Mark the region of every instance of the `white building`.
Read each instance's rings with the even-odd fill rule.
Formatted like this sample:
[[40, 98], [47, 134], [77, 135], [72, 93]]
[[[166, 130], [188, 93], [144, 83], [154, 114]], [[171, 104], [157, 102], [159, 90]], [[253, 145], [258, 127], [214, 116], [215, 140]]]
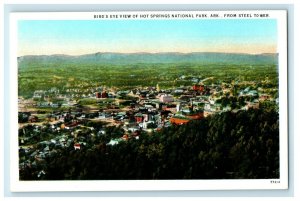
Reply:
[[173, 96], [171, 95], [163, 94], [165, 95], [161, 95], [159, 98], [160, 102], [166, 103], [169, 102], [173, 102], [174, 100]]

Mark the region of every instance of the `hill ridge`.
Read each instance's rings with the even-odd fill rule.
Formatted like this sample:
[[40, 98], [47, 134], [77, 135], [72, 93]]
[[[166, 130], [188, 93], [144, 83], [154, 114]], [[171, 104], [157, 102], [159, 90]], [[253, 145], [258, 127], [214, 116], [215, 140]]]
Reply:
[[18, 58], [19, 67], [30, 65], [32, 63], [41, 63], [39, 64], [53, 63], [58, 64], [63, 63], [86, 64], [112, 64], [121, 65], [143, 63], [188, 63], [211, 64], [215, 63], [226, 64], [247, 64], [251, 65], [260, 64], [278, 64], [278, 53], [249, 54], [245, 53], [232, 53], [210, 52], [193, 52], [189, 53], [173, 52], [168, 52], [150, 53], [146, 52], [128, 53], [106, 52], [95, 52], [97, 53], [86, 54], [73, 56], [64, 54], [42, 55], [27, 55], [19, 57]]

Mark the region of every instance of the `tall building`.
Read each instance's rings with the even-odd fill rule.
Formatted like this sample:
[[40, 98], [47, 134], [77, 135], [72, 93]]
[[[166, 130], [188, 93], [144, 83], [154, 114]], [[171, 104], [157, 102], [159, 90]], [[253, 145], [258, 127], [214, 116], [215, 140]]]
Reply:
[[156, 91], [159, 92], [160, 90], [159, 84], [157, 83], [156, 87]]

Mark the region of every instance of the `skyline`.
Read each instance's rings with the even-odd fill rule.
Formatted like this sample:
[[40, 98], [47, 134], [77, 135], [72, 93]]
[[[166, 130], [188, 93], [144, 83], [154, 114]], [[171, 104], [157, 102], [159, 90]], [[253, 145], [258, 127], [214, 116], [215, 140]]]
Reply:
[[51, 55], [55, 54], [76, 55], [92, 54], [98, 52], [135, 53], [145, 52], [150, 53], [173, 52], [185, 53], [198, 52], [244, 53], [249, 54], [277, 53], [277, 21], [270, 19], [237, 19], [215, 20], [209, 19], [207, 20], [75, 20], [25, 20], [19, 21], [18, 28], [18, 56], [31, 55]]

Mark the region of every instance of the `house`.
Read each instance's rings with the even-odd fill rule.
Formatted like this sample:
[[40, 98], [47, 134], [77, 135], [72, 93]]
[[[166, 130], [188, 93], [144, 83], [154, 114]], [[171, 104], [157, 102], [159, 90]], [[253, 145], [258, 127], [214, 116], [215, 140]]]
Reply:
[[255, 90], [250, 90], [248, 93], [248, 95], [253, 96], [258, 96], [258, 92]]
[[104, 129], [100, 129], [97, 133], [97, 136], [104, 135], [106, 134], [106, 131]]
[[151, 94], [147, 94], [146, 97], [149, 99], [155, 99], [156, 95], [155, 93], [149, 93]]
[[128, 131], [132, 131], [130, 132], [135, 133], [135, 132], [140, 130], [139, 129], [138, 127], [130, 127], [129, 126]]
[[139, 112], [140, 113], [136, 113], [134, 116], [136, 123], [140, 123], [143, 122], [144, 118], [144, 115], [143, 114]]
[[28, 120], [28, 121], [32, 123], [37, 122], [38, 122], [38, 117], [33, 115], [31, 115]]
[[251, 108], [255, 109], [259, 109], [259, 102], [257, 101], [255, 102], [247, 102], [246, 106], [245, 107], [246, 111], [247, 110]]
[[182, 89], [177, 89], [173, 92], [177, 94], [181, 94], [185, 91]]
[[81, 145], [79, 143], [75, 143], [74, 146], [74, 150], [80, 150], [81, 149]]
[[46, 146], [43, 151], [43, 152], [48, 153], [50, 151], [49, 146]]
[[128, 118], [125, 112], [120, 112], [115, 116], [114, 115], [113, 119], [118, 122], [123, 121]]
[[223, 107], [222, 110], [224, 112], [231, 111], [231, 107], [229, 106], [225, 106], [227, 107]]
[[192, 87], [194, 91], [198, 91], [203, 92], [204, 90], [204, 85], [193, 85], [193, 87]]
[[169, 104], [162, 108], [163, 110], [170, 111], [172, 113], [176, 113], [177, 111], [177, 105], [173, 104]]
[[51, 139], [50, 142], [54, 144], [58, 143], [57, 142], [55, 139]]
[[123, 140], [127, 141], [129, 138], [128, 134], [124, 134], [122, 137]]
[[194, 83], [198, 83], [199, 82], [199, 78], [194, 77], [189, 80], [192, 81]]
[[33, 98], [42, 98], [45, 94], [46, 93], [42, 90], [36, 90], [33, 95]]
[[117, 94], [117, 96], [125, 96], [129, 93], [131, 92], [129, 91], [119, 91], [115, 94]]
[[39, 178], [46, 174], [42, 169], [38, 174], [37, 177]]
[[270, 99], [270, 95], [264, 94], [263, 94], [259, 96], [259, 101], [265, 101]]
[[63, 136], [62, 138], [59, 138], [59, 142], [62, 147], [66, 146], [67, 141], [66, 140]]
[[159, 98], [160, 102], [164, 103], [173, 102], [174, 100], [173, 96], [171, 95], [163, 94], [165, 95], [161, 95]]
[[38, 151], [34, 151], [34, 152], [30, 154], [30, 157], [35, 157], [38, 153]]
[[45, 159], [46, 155], [44, 152], [39, 152], [35, 157], [35, 158], [37, 161], [41, 161]]
[[65, 127], [63, 128], [68, 129], [73, 129], [79, 125], [79, 122], [78, 121], [75, 121], [68, 123], [64, 125]]
[[204, 115], [203, 113], [204, 117], [207, 117], [213, 114], [215, 114], [210, 110], [204, 110]]
[[27, 122], [29, 118], [31, 115], [31, 113], [29, 112], [19, 112], [18, 115], [18, 119], [20, 123], [25, 122]]
[[154, 106], [150, 104], [145, 104], [144, 107], [149, 111], [153, 110], [154, 108]]
[[149, 128], [149, 125], [155, 125], [155, 122], [153, 121], [144, 121], [142, 125], [142, 128], [145, 129]]
[[109, 94], [108, 96], [108, 93], [105, 91], [101, 92], [96, 92], [96, 98], [108, 98]]
[[120, 141], [122, 141], [122, 139], [111, 139], [109, 143], [108, 143], [105, 145], [109, 145], [113, 146], [119, 144]]

